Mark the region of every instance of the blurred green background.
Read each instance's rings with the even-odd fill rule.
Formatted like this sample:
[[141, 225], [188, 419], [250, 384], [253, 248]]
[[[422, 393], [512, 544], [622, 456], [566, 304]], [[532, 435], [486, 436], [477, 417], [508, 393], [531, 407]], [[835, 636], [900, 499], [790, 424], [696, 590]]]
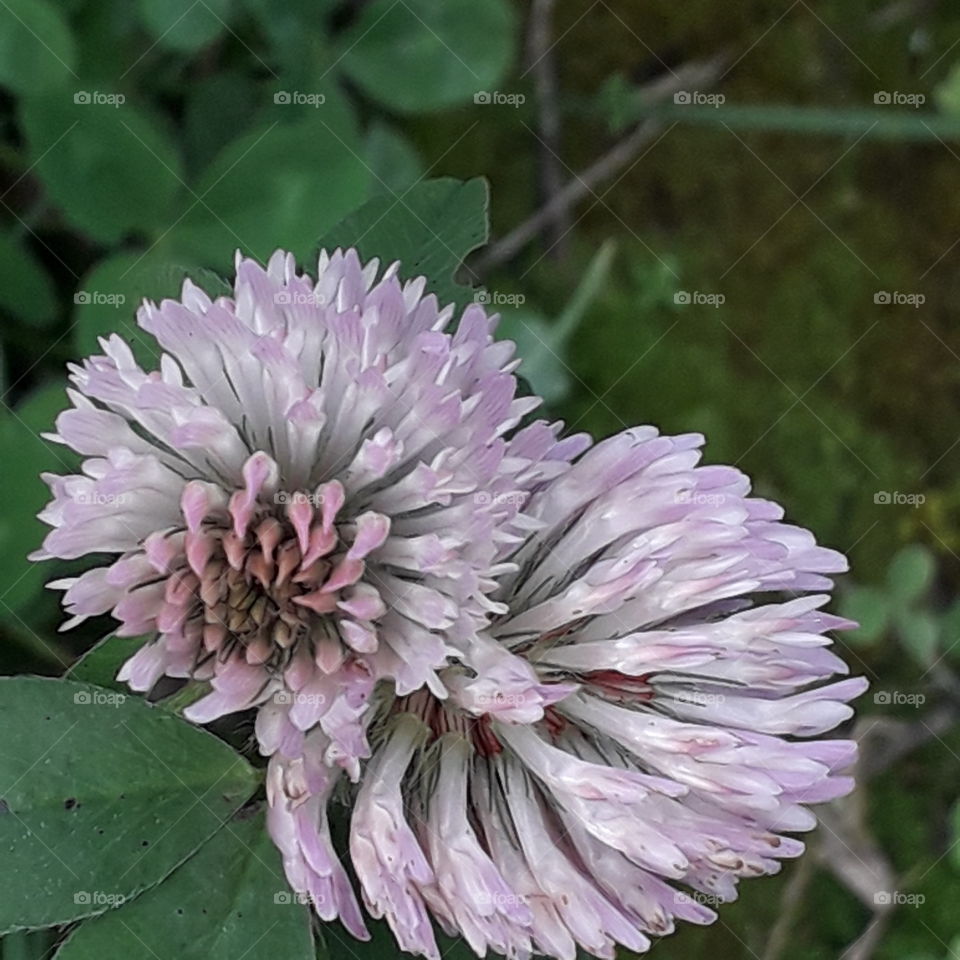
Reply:
[[[841, 640], [854, 671], [872, 678], [855, 731], [864, 744], [858, 793], [830, 809], [808, 856], [776, 878], [748, 881], [711, 929], [685, 929], [654, 947], [657, 958], [943, 958], [960, 956], [960, 813], [960, 609], [954, 601], [960, 570], [960, 337], [956, 307], [960, 251], [960, 7], [938, 0], [749, 2], [430, 0], [0, 0], [0, 372], [2, 376], [0, 558], [0, 669], [57, 674], [110, 628], [106, 620], [60, 636], [57, 599], [41, 587], [53, 574], [25, 563], [44, 529], [33, 517], [46, 498], [38, 473], [73, 469], [70, 455], [39, 438], [64, 404], [64, 363], [90, 353], [100, 334], [118, 330], [149, 360], [157, 351], [132, 325], [138, 299], [175, 293], [185, 269], [215, 287], [238, 249], [264, 259], [280, 245], [306, 259], [344, 215], [379, 193], [398, 203], [423, 176], [487, 177], [493, 244], [470, 258], [468, 274], [503, 315], [502, 332], [520, 343], [528, 381], [571, 426], [602, 436], [637, 422], [708, 434], [707, 459], [738, 464], [797, 521], [852, 558], [837, 604], [864, 625]], [[0, 943], [5, 958], [27, 956], [22, 937]]]

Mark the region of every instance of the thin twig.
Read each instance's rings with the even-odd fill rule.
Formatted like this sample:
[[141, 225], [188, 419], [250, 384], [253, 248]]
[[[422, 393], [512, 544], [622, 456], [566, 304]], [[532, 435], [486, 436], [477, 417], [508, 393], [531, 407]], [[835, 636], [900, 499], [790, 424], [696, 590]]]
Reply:
[[[549, 224], [581, 200], [594, 193], [596, 187], [622, 170], [650, 143], [662, 128], [660, 120], [648, 118], [639, 123], [632, 132], [580, 174], [576, 175], [561, 188], [537, 211], [503, 238], [486, 248], [469, 266], [475, 274], [482, 274], [510, 260]], [[659, 78], [638, 91], [638, 98], [652, 104], [672, 97], [674, 93], [692, 87], [702, 88], [711, 85], [720, 76], [726, 57], [720, 56], [707, 61], [696, 62], [682, 66], [668, 76]]]
[[[551, 35], [555, 0], [532, 0], [528, 33], [528, 70], [533, 74], [536, 102], [538, 193], [540, 203], [547, 208], [562, 189], [562, 166], [559, 158], [561, 149], [561, 118], [559, 109], [557, 77]], [[543, 230], [544, 242], [552, 256], [559, 259], [564, 255], [571, 221], [571, 212], [568, 204], [563, 203], [555, 207]]]

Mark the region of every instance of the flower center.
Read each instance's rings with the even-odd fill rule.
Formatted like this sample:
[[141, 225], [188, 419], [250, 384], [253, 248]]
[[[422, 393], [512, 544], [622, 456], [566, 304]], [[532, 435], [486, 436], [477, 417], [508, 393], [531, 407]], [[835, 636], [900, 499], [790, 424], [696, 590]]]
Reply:
[[366, 653], [377, 647], [374, 623], [386, 610], [375, 588], [362, 581], [368, 554], [384, 543], [390, 522], [380, 514], [368, 513], [352, 520], [337, 517], [344, 500], [342, 487], [335, 481], [324, 486], [332, 502], [323, 505], [323, 493], [277, 494], [269, 505], [261, 500], [238, 504], [236, 493], [229, 506], [207, 509], [189, 518], [184, 542], [185, 564], [171, 574], [166, 587], [166, 629], [179, 625], [188, 636], [201, 632], [205, 658], [241, 656], [250, 664], [282, 670], [299, 644], [307, 643], [312, 659], [329, 674], [340, 667], [349, 647]]

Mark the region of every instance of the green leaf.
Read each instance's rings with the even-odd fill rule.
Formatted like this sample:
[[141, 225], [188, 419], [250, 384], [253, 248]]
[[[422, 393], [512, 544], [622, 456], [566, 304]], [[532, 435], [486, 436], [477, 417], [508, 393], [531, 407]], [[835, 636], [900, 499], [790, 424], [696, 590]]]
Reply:
[[504, 75], [514, 56], [515, 23], [512, 8], [505, 0], [407, 0], [376, 0], [364, 7], [355, 25], [344, 37], [344, 52], [341, 64], [348, 74], [369, 96], [402, 113], [436, 110], [467, 101], [480, 92], [492, 92]]
[[18, 93], [29, 94], [63, 85], [70, 77], [76, 77], [74, 70], [76, 55], [73, 39], [66, 20], [57, 6], [47, 0], [5, 0], [0, 6], [0, 83]]
[[[587, 311], [606, 283], [613, 260], [615, 246], [611, 241], [603, 244], [592, 259], [565, 309], [553, 322], [547, 322], [533, 311], [520, 309], [505, 309], [496, 333], [499, 338], [516, 342], [518, 356], [522, 358], [521, 372], [530, 382], [535, 392], [549, 404], [563, 400], [569, 392], [571, 384], [571, 368], [565, 359], [570, 339], [581, 323]], [[496, 310], [497, 295], [487, 292], [484, 299]]]
[[195, 52], [217, 38], [227, 27], [232, 11], [232, 0], [139, 0], [137, 7], [142, 24], [150, 31], [159, 46], [187, 53]]
[[253, 792], [257, 777], [248, 763], [213, 736], [137, 698], [66, 680], [20, 676], [0, 679], [0, 728], [17, 734], [6, 738], [0, 757], [0, 848], [4, 849], [5, 867], [0, 884], [0, 931], [58, 924], [102, 912], [160, 881], [216, 832]]
[[9, 233], [0, 233], [0, 306], [22, 320], [37, 326], [47, 326], [56, 320], [58, 309], [50, 277], [19, 238]]
[[238, 960], [242, 957], [276, 957], [285, 960], [306, 960], [315, 957], [308, 906], [298, 903], [289, 891], [278, 852], [267, 832], [263, 815], [244, 819], [234, 819], [163, 883], [122, 908], [83, 923], [56, 954], [56, 960], [99, 960], [105, 956], [136, 960]]
[[413, 145], [400, 133], [386, 124], [375, 123], [368, 132], [365, 139], [366, 162], [373, 173], [374, 185], [377, 189], [401, 193], [409, 188], [420, 179], [423, 171], [420, 159]]
[[190, 169], [199, 171], [208, 165], [222, 149], [224, 145], [251, 128], [258, 109], [262, 104], [262, 90], [246, 73], [237, 70], [218, 73], [190, 85], [185, 109], [183, 139], [185, 153]]
[[952, 840], [948, 848], [948, 858], [954, 867], [960, 870], [960, 800], [957, 800], [951, 809], [949, 818], [951, 827]]
[[897, 632], [902, 645], [920, 666], [927, 667], [935, 661], [940, 643], [940, 628], [935, 618], [926, 611], [912, 610], [905, 608], [899, 608], [896, 613]]
[[941, 642], [946, 654], [955, 660], [960, 660], [960, 600], [956, 600], [948, 609], [942, 617], [940, 626], [941, 636]]
[[12, 618], [22, 625], [22, 618], [28, 616], [26, 609], [35, 599], [45, 581], [53, 579], [52, 566], [27, 561], [27, 554], [39, 546], [49, 528], [35, 517], [49, 499], [49, 490], [40, 478], [40, 472], [70, 473], [77, 467], [77, 458], [64, 447], [41, 439], [40, 432], [53, 430], [55, 416], [69, 405], [63, 383], [54, 382], [34, 390], [16, 408], [0, 411], [0, 448], [5, 454], [0, 460], [0, 486], [4, 491], [4, 508], [0, 513], [0, 616]]
[[360, 159], [360, 148], [348, 131], [343, 131], [340, 117], [327, 119], [324, 105], [289, 123], [274, 122], [238, 139], [225, 149], [196, 186], [196, 197], [188, 198], [188, 212], [170, 240], [176, 249], [194, 259], [219, 270], [230, 268], [236, 248], [263, 261], [279, 248], [291, 251], [303, 261], [315, 248], [317, 233], [330, 229], [337, 221], [361, 203], [368, 192], [369, 172]]
[[858, 629], [848, 634], [849, 642], [869, 645], [875, 642], [883, 635], [889, 624], [891, 613], [890, 601], [887, 592], [874, 587], [854, 586], [842, 597], [840, 609], [843, 616], [855, 621], [859, 624]]
[[400, 259], [402, 278], [409, 279], [423, 275], [428, 278], [427, 289], [437, 295], [441, 305], [452, 302], [462, 305], [472, 299], [472, 290], [454, 282], [454, 274], [468, 254], [486, 241], [488, 233], [488, 195], [486, 182], [479, 178], [464, 182], [448, 178], [440, 178], [419, 183], [404, 193], [375, 196], [323, 237], [320, 245], [329, 250], [339, 247], [356, 247], [364, 260], [379, 256], [383, 266]]
[[898, 551], [891, 562], [887, 574], [887, 579], [894, 601], [903, 604], [909, 604], [919, 599], [929, 590], [936, 572], [936, 563], [932, 552], [925, 546], [918, 544], [905, 547]]
[[939, 108], [945, 113], [955, 118], [960, 116], [960, 63], [955, 63], [945, 79], [935, 88], [934, 97]]
[[141, 647], [152, 638], [148, 636], [122, 637], [111, 634], [99, 641], [70, 667], [64, 676], [69, 679], [119, 691], [128, 691], [127, 685], [116, 680], [116, 676], [124, 662], [132, 656]]
[[152, 336], [137, 326], [135, 313], [145, 298], [158, 301], [166, 297], [179, 297], [184, 279], [189, 277], [213, 297], [231, 292], [229, 286], [215, 274], [205, 269], [172, 262], [165, 254], [155, 251], [146, 253], [121, 253], [101, 261], [82, 279], [74, 296], [73, 328], [75, 348], [82, 355], [102, 352], [96, 338], [117, 332], [130, 344], [138, 360], [148, 369], [157, 368], [162, 351]]
[[95, 239], [113, 245], [131, 233], [167, 230], [172, 221], [171, 203], [182, 187], [181, 162], [176, 150], [162, 131], [128, 101], [114, 107], [102, 102], [74, 102], [75, 98], [93, 98], [96, 91], [85, 90], [72, 94], [67, 92], [26, 98], [21, 105], [21, 120], [27, 136], [30, 160], [45, 185], [49, 199], [60, 207], [69, 222]]

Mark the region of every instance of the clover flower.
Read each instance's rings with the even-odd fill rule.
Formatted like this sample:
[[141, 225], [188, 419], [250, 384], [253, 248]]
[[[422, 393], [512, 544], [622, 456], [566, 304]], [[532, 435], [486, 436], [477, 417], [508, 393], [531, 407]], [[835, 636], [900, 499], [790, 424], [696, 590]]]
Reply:
[[492, 322], [478, 305], [466, 308], [454, 333], [444, 332], [454, 313], [425, 292], [425, 279], [401, 284], [395, 263], [379, 277], [377, 260], [362, 266], [355, 250], [320, 256], [316, 280], [297, 272], [292, 255], [277, 251], [266, 268], [238, 256], [233, 296], [213, 300], [188, 280], [180, 299], [142, 305], [137, 322], [163, 349], [158, 371], [144, 372], [119, 335], [101, 341], [103, 353], [71, 367], [73, 409], [60, 414], [53, 437], [86, 457], [80, 476], [46, 476], [54, 497], [40, 517], [53, 527], [34, 559], [113, 555], [113, 562], [50, 585], [64, 590], [69, 627], [92, 615], [113, 613], [120, 635], [153, 637], [122, 668], [119, 677], [137, 691], [149, 691], [162, 676], [207, 681], [211, 691], [185, 711], [198, 723], [257, 706], [256, 732], [263, 753], [297, 757], [307, 732], [319, 728], [328, 740], [324, 758], [356, 772], [368, 752], [361, 717], [375, 683], [388, 679], [401, 695], [425, 687], [443, 693], [435, 672], [455, 656], [467, 659], [478, 628], [501, 607], [488, 599], [499, 570], [498, 547], [514, 537], [520, 499], [515, 493], [548, 479], [585, 444], [583, 438], [557, 442], [557, 427], [540, 422], [513, 430], [537, 400], [516, 398], [511, 344], [492, 340]]
[[404, 951], [439, 958], [431, 917], [448, 933], [464, 937], [476, 953], [525, 958], [533, 953], [574, 960], [578, 947], [598, 957], [613, 958], [617, 944], [642, 952], [680, 920], [709, 924], [716, 916], [712, 906], [735, 898], [739, 878], [776, 873], [783, 858], [800, 855], [804, 844], [783, 834], [809, 830], [817, 823], [807, 806], [848, 793], [856, 745], [848, 740], [819, 738], [853, 713], [847, 702], [865, 689], [863, 679], [822, 682], [847, 670], [824, 632], [853, 625], [822, 611], [833, 574], [847, 567], [841, 554], [817, 546], [810, 532], [783, 523], [777, 505], [750, 497], [747, 478], [728, 466], [697, 466], [701, 436], [664, 437], [648, 427], [631, 429], [590, 449], [563, 474], [533, 491], [524, 509], [530, 535], [500, 548], [499, 559], [509, 565], [492, 597], [505, 611], [493, 615], [478, 641], [472, 663], [453, 663], [438, 673], [448, 695], [425, 688], [408, 695], [380, 687], [371, 699], [368, 729], [373, 752], [356, 787], [323, 763], [324, 733], [314, 732], [300, 758], [272, 757], [268, 777], [269, 825], [295, 887], [311, 897], [323, 918], [338, 916], [357, 936], [365, 936], [361, 913], [329, 833], [328, 806], [340, 796], [350, 803], [349, 858], [369, 913], [386, 919]]

